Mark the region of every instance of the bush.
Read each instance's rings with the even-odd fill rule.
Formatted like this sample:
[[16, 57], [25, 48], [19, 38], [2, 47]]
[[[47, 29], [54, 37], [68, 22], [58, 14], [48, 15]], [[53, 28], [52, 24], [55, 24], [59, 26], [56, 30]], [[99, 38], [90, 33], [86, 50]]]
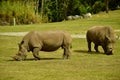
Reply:
[[100, 1], [96, 1], [94, 5], [92, 7], [92, 11], [93, 13], [97, 13], [101, 11], [104, 11], [105, 9], [105, 3], [103, 3]]
[[41, 19], [39, 15], [37, 14], [35, 14], [34, 6], [33, 6], [29, 3], [25, 5], [26, 4], [22, 4], [24, 3], [19, 1], [14, 2], [6, 1], [2, 1], [0, 4], [1, 4], [0, 7], [0, 13], [1, 11], [0, 16], [0, 21], [9, 23], [11, 26], [13, 23], [13, 18], [17, 19], [16, 20], [16, 24], [26, 24], [37, 23], [41, 22]]
[[81, 4], [79, 8], [80, 12], [80, 14], [84, 14], [90, 11], [90, 7], [89, 6], [85, 7], [87, 6]]

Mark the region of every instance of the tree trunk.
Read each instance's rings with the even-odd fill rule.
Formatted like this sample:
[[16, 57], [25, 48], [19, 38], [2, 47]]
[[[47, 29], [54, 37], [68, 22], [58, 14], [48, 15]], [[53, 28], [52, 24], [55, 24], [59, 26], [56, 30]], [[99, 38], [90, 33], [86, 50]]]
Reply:
[[44, 0], [42, 0], [41, 7], [41, 17], [43, 21], [44, 11]]
[[35, 14], [38, 14], [38, 10], [39, 4], [39, 0], [36, 0], [35, 3]]
[[106, 9], [106, 13], [109, 13], [109, 0], [105, 0]]

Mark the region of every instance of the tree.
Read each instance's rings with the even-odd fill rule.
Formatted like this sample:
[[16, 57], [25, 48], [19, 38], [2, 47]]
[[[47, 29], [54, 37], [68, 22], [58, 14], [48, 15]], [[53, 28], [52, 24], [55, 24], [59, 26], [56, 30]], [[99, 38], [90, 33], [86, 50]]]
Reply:
[[41, 5], [41, 17], [43, 21], [44, 11], [44, 0], [42, 0]]
[[38, 14], [39, 2], [39, 0], [35, 0], [34, 4], [35, 8], [35, 14]]
[[109, 0], [105, 0], [106, 12], [107, 13], [109, 13]]

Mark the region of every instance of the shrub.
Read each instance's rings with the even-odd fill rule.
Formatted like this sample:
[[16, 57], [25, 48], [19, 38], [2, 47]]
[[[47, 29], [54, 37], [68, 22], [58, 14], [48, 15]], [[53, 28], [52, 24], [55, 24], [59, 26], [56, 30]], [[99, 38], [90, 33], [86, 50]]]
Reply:
[[24, 5], [22, 1], [9, 2], [11, 1], [2, 1], [0, 4], [1, 4], [0, 7], [0, 13], [1, 11], [0, 16], [0, 21], [9, 23], [11, 26], [13, 23], [13, 18], [17, 19], [16, 20], [16, 24], [26, 24], [37, 23], [41, 22], [41, 19], [39, 15], [37, 14], [35, 14], [34, 6], [31, 6], [33, 5], [29, 3], [25, 5], [25, 3]]
[[92, 11], [93, 13], [97, 13], [101, 11], [104, 11], [105, 9], [105, 3], [103, 3], [100, 1], [96, 1], [94, 5], [92, 7]]

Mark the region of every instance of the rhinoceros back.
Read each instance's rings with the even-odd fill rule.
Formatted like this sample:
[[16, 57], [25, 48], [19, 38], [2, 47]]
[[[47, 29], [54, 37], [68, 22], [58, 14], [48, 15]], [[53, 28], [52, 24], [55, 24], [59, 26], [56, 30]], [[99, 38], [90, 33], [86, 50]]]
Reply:
[[52, 51], [56, 50], [60, 47], [64, 45], [69, 44], [71, 43], [70, 39], [71, 39], [70, 35], [66, 32], [62, 31], [49, 31], [43, 32], [34, 31], [30, 32], [22, 39], [27, 42], [25, 43], [29, 45], [28, 46], [30, 49], [35, 47], [39, 47], [42, 51]]
[[104, 42], [106, 37], [106, 36], [110, 38], [112, 42], [113, 41], [114, 43], [115, 39], [115, 35], [113, 29], [110, 27], [97, 26], [93, 26], [95, 27], [90, 28], [87, 32], [86, 36], [88, 41], [93, 41], [95, 43], [99, 44]]

